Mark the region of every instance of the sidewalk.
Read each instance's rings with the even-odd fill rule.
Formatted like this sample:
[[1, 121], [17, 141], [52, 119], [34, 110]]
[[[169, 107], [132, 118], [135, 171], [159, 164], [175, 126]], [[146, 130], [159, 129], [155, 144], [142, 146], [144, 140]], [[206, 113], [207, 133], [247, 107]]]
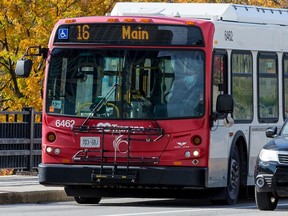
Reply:
[[7, 176], [0, 176], [0, 204], [5, 204], [28, 203], [52, 202], [64, 201], [68, 201], [73, 200], [73, 197], [67, 197], [63, 187], [47, 187], [39, 184], [37, 176], [25, 175], [15, 175]]

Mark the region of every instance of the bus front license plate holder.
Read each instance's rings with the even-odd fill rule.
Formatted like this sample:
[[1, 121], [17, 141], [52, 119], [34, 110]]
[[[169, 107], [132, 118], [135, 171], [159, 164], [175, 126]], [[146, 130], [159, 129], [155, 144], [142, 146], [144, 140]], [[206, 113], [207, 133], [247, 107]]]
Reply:
[[80, 137], [80, 147], [83, 148], [99, 148], [100, 146], [100, 137]]

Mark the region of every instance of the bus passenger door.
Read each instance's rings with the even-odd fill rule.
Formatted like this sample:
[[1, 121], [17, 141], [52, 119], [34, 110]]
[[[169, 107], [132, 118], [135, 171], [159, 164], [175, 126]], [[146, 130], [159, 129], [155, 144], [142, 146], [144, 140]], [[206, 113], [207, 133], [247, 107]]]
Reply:
[[[225, 127], [222, 119], [217, 119], [219, 120], [214, 121], [211, 130], [209, 155], [208, 187], [223, 187], [227, 185], [227, 172], [229, 152], [230, 151], [229, 144], [229, 128]], [[212, 77], [212, 102], [211, 111], [212, 113], [216, 111], [216, 104], [217, 96], [221, 94], [228, 94], [228, 59], [227, 54], [225, 50], [214, 50], [213, 60]]]

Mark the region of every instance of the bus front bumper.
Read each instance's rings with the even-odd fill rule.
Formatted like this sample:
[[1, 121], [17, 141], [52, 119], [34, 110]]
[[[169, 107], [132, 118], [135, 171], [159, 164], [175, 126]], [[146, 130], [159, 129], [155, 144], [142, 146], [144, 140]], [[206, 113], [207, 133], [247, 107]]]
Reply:
[[206, 184], [207, 168], [195, 167], [176, 167], [136, 166], [132, 166], [127, 169], [127, 166], [107, 166], [85, 165], [71, 165], [45, 164], [41, 163], [39, 166], [39, 183], [43, 185], [50, 186], [116, 186], [133, 186], [137, 187], [141, 186], [156, 187], [179, 187], [183, 188], [187, 187], [204, 188]]

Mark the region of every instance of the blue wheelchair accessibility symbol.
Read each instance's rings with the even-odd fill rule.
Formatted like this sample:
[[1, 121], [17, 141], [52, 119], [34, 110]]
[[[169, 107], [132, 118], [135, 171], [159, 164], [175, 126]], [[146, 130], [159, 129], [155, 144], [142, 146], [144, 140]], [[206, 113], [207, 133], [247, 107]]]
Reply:
[[58, 39], [68, 39], [68, 28], [60, 28], [58, 31]]

